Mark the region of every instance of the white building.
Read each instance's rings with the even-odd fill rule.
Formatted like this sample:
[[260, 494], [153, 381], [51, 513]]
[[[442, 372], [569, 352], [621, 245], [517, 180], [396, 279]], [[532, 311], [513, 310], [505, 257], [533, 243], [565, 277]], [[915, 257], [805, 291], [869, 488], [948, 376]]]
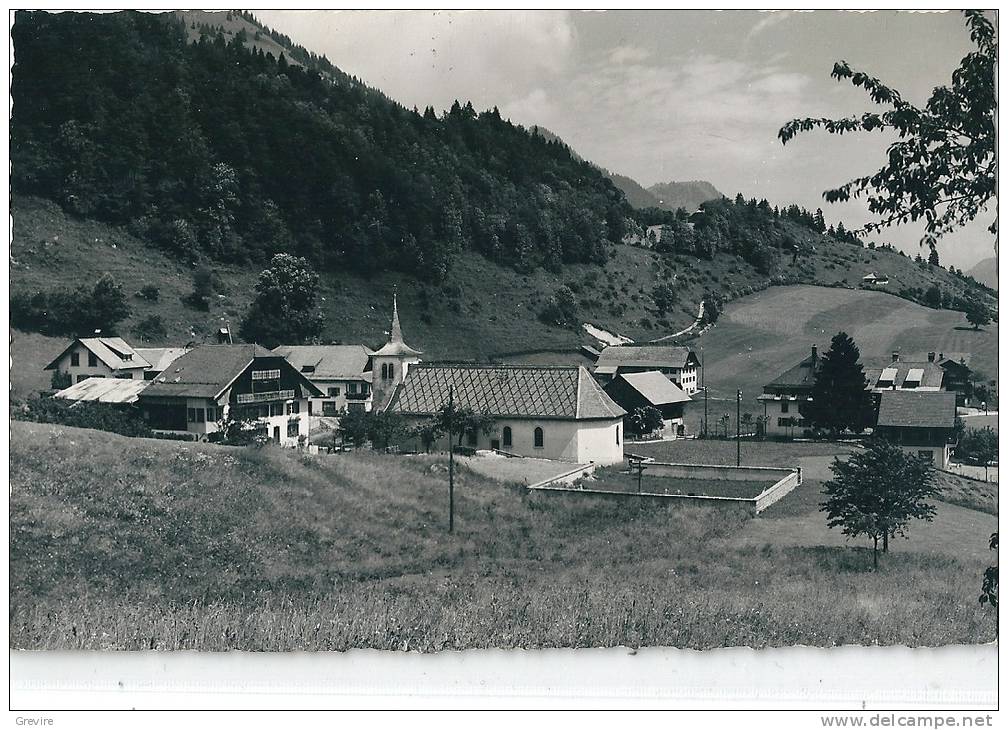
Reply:
[[322, 396], [311, 400], [312, 414], [335, 417], [343, 408], [370, 411], [372, 407], [372, 378], [371, 361], [372, 351], [363, 345], [307, 345], [303, 346], [279, 346], [272, 351], [283, 357], [322, 392]]
[[44, 370], [55, 370], [64, 376], [69, 376], [71, 383], [77, 383], [89, 378], [104, 378], [143, 379], [143, 372], [152, 365], [126, 342], [122, 338], [97, 336], [88, 338], [77, 338], [52, 361], [46, 366]]
[[689, 396], [699, 390], [699, 377], [700, 363], [695, 353], [686, 347], [650, 344], [648, 345], [623, 345], [606, 347], [600, 353], [594, 371], [595, 376], [601, 383], [608, 383], [616, 374], [658, 371], [665, 375], [681, 390]]
[[[468, 433], [462, 440], [463, 445], [478, 449], [493, 449], [517, 455], [582, 463], [613, 464], [623, 461], [623, 410], [608, 396], [583, 366], [565, 367], [478, 366], [421, 364], [410, 367], [407, 377], [394, 391], [387, 410], [404, 415], [412, 426], [429, 419], [452, 399], [455, 407], [471, 409], [495, 419], [490, 433]], [[439, 450], [448, 450], [447, 438], [441, 438], [434, 446]], [[420, 452], [425, 448], [416, 438], [411, 445]]]

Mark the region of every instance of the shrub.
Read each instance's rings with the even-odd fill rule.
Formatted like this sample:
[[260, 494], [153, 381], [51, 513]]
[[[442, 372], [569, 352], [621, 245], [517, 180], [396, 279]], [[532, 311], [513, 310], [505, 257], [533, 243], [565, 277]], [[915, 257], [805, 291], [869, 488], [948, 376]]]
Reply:
[[68, 426], [96, 429], [133, 437], [149, 437], [152, 432], [140, 413], [134, 406], [84, 401], [76, 402], [63, 399], [38, 397], [11, 404], [11, 418], [42, 423], [55, 423]]
[[143, 286], [137, 293], [136, 296], [142, 299], [153, 302], [158, 302], [160, 291], [158, 287], [151, 284]]
[[134, 332], [141, 340], [150, 341], [164, 341], [167, 337], [167, 332], [161, 316], [156, 314], [152, 314], [140, 321], [134, 328]]

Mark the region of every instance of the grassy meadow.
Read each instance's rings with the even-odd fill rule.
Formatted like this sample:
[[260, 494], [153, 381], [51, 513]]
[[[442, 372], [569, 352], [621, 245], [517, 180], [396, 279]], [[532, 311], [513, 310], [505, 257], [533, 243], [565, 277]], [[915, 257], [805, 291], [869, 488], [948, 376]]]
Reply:
[[[361, 452], [308, 457], [273, 449], [245, 449], [117, 437], [109, 433], [14, 421], [11, 434], [10, 638], [13, 649], [343, 650], [356, 647], [424, 651], [494, 647], [574, 647], [659, 645], [689, 647], [873, 644], [935, 645], [986, 642], [996, 639], [996, 616], [977, 602], [980, 577], [991, 556], [922, 540], [931, 526], [915, 527], [910, 541], [921, 549], [887, 554], [876, 574], [864, 543], [834, 545], [814, 506], [770, 519], [746, 517], [737, 511], [678, 504], [644, 510], [636, 503], [537, 501], [517, 489], [461, 469], [456, 488], [456, 532], [446, 532], [447, 481], [441, 456], [398, 457]], [[802, 521], [812, 538], [802, 542], [787, 531], [789, 523]], [[956, 512], [996, 521], [990, 515], [950, 506]]]

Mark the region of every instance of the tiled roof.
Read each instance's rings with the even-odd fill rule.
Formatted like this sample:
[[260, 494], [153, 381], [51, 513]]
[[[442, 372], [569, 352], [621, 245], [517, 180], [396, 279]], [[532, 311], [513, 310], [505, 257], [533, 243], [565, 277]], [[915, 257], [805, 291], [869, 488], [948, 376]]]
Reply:
[[60, 359], [79, 342], [112, 370], [146, 368], [151, 364], [138, 354], [129, 344], [119, 337], [92, 337], [90, 338], [79, 338], [70, 343], [45, 369], [55, 369]]
[[[363, 345], [308, 345], [304, 346], [277, 346], [273, 352], [287, 359], [295, 369], [301, 372], [309, 379], [371, 380], [371, 374], [364, 372], [372, 352]], [[305, 366], [314, 367], [314, 371], [304, 371]]]
[[890, 387], [893, 383], [898, 387], [902, 387], [910, 372], [918, 370], [924, 371], [918, 387], [940, 388], [944, 377], [944, 371], [937, 363], [929, 362], [917, 362], [900, 360], [896, 362], [888, 362], [883, 365], [874, 367], [866, 367], [864, 372], [868, 383], [868, 389], [876, 388], [881, 377], [885, 371], [895, 369], [896, 373], [891, 384], [883, 387]]
[[420, 364], [410, 368], [406, 380], [395, 389], [388, 410], [411, 415], [430, 415], [449, 402], [449, 388], [453, 388], [454, 404], [497, 417], [517, 417], [563, 419], [572, 420], [621, 418], [626, 412], [613, 402], [584, 367], [471, 366]]
[[106, 403], [131, 403], [136, 401], [139, 393], [145, 389], [150, 383], [141, 379], [110, 378], [90, 377], [55, 393], [54, 397], [77, 401], [96, 401]]
[[604, 348], [599, 355], [597, 362], [598, 368], [604, 372], [612, 367], [655, 367], [682, 368], [686, 367], [691, 355], [695, 362], [696, 357], [689, 348], [676, 346], [648, 345], [619, 345]]
[[657, 371], [648, 371], [637, 373], [625, 373], [618, 376], [653, 405], [657, 406], [691, 401], [690, 397], [685, 393], [663, 374]]
[[953, 428], [956, 414], [956, 396], [955, 392], [937, 391], [884, 391], [881, 395], [877, 425], [881, 427], [908, 427]]
[[168, 368], [152, 380], [143, 396], [180, 396], [214, 398], [257, 357], [276, 357], [276, 355], [260, 345], [244, 344], [209, 345], [205, 344], [193, 348], [170, 364]]
[[186, 348], [136, 348], [136, 352], [151, 365], [151, 370], [158, 372], [165, 370], [171, 363], [186, 352]]

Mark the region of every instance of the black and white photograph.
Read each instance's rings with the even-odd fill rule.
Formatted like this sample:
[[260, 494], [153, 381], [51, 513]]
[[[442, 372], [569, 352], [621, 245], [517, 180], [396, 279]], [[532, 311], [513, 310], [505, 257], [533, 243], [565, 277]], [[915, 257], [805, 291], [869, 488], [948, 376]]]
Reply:
[[[294, 663], [328, 662], [413, 709], [439, 672], [457, 672], [427, 707], [508, 692], [514, 709], [530, 698], [617, 698], [632, 710], [658, 700], [705, 702], [710, 709], [821, 709], [801, 727], [828, 727], [848, 709], [870, 725], [889, 706], [947, 709], [955, 727], [991, 726], [998, 703], [998, 10], [497, 10], [9, 10], [9, 632], [11, 708], [44, 724], [47, 709], [203, 709], [213, 696], [188, 674], [195, 700], [145, 690], [140, 668], [200, 661], [218, 681], [240, 660], [282, 688]], [[285, 708], [321, 707], [340, 684], [311, 668], [312, 690]], [[509, 690], [488, 688], [480, 661], [500, 661]], [[394, 667], [416, 669], [419, 685], [396, 678]], [[251, 709], [233, 696], [215, 709]]]

